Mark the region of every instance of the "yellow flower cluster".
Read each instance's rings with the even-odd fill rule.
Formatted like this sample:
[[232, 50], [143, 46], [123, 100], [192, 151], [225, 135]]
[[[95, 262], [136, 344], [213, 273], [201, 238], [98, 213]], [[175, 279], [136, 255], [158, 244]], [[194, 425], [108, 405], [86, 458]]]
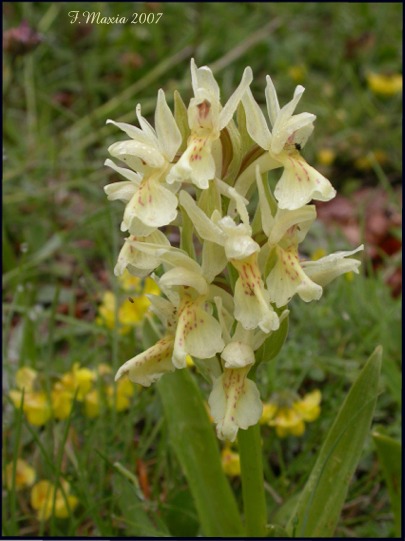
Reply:
[[315, 421], [320, 415], [321, 392], [317, 389], [305, 395], [301, 400], [295, 393], [288, 391], [279, 392], [273, 395], [268, 403], [263, 405], [263, 411], [260, 423], [275, 427], [276, 433], [279, 437], [285, 437], [289, 435], [300, 436], [304, 434], [306, 423]]
[[78, 504], [78, 498], [70, 493], [70, 486], [68, 482], [62, 479], [60, 482], [62, 488], [58, 488], [47, 480], [42, 480], [35, 484], [31, 492], [31, 505], [36, 511], [38, 520], [44, 521], [50, 518], [53, 513], [56, 518], [65, 518], [69, 517], [70, 513], [75, 509]]
[[38, 388], [38, 375], [36, 371], [27, 367], [23, 367], [18, 370], [16, 376], [16, 383], [17, 389], [13, 389], [8, 393], [16, 408], [20, 409], [22, 404], [23, 411], [29, 423], [36, 426], [41, 426], [45, 424], [52, 418], [60, 420], [68, 418], [71, 412], [74, 401], [83, 403], [84, 414], [91, 419], [97, 417], [100, 413], [103, 400], [110, 407], [119, 412], [128, 409], [130, 400], [134, 393], [134, 385], [126, 377], [115, 385], [106, 383], [104, 377], [111, 374], [111, 368], [106, 365], [99, 365], [98, 372], [82, 367], [76, 362], [70, 371], [62, 375], [54, 384], [50, 393]]
[[370, 89], [374, 94], [382, 96], [391, 96], [402, 92], [402, 88], [403, 82], [402, 74], [381, 74], [370, 72], [366, 77], [367, 83]]
[[[67, 518], [71, 512], [75, 509], [78, 504], [78, 498], [70, 493], [70, 486], [68, 482], [62, 479], [60, 482], [62, 488], [58, 488], [47, 480], [41, 480], [34, 485], [31, 490], [31, 505], [36, 512], [38, 520], [45, 521], [53, 514], [58, 518]], [[32, 486], [36, 478], [36, 472], [34, 468], [23, 459], [18, 458], [15, 465], [12, 461], [5, 466], [4, 484], [8, 490], [14, 489], [18, 491]], [[23, 373], [24, 378], [27, 374]]]
[[132, 275], [127, 270], [119, 277], [119, 281], [123, 294], [125, 294], [125, 299], [121, 301], [112, 291], [107, 291], [103, 294], [102, 301], [99, 307], [96, 323], [101, 326], [104, 326], [110, 329], [118, 328], [118, 332], [123, 335], [129, 333], [133, 327], [139, 325], [142, 321], [150, 305], [150, 302], [146, 295], [149, 294], [159, 295], [160, 289], [152, 278], [148, 277], [144, 280]]

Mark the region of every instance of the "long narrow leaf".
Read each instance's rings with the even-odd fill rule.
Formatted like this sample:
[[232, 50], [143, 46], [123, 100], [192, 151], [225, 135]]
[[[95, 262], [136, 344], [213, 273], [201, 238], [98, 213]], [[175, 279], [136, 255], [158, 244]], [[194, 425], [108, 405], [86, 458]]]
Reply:
[[359, 461], [365, 440], [369, 432], [377, 397], [377, 390], [381, 365], [382, 349], [379, 345], [371, 356], [351, 388], [331, 428], [328, 433], [309, 478], [302, 492], [295, 510], [287, 526], [287, 531], [295, 537], [332, 537], [348, 491], [349, 484]]
[[203, 398], [200, 391], [189, 372], [185, 369], [164, 376], [158, 383], [158, 388], [164, 407], [171, 442], [188, 482], [190, 490], [193, 496], [204, 536], [211, 537], [236, 537], [243, 536], [243, 528], [237, 505], [228, 482], [222, 469], [218, 445], [206, 410], [203, 403]]

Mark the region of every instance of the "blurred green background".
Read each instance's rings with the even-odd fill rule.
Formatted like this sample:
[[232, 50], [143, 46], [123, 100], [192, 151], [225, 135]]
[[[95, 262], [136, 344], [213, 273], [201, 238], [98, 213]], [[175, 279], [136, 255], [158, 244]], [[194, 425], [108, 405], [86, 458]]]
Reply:
[[[268, 427], [262, 429], [267, 460], [268, 504], [273, 514], [302, 487], [323, 437], [351, 381], [379, 342], [384, 345], [383, 385], [375, 420], [390, 436], [400, 438], [400, 223], [402, 78], [402, 3], [252, 3], [4, 2], [3, 7], [3, 235], [4, 391], [14, 387], [15, 370], [23, 365], [35, 368], [48, 385], [57, 375], [70, 370], [74, 362], [92, 369], [105, 362], [115, 369], [139, 350], [141, 327], [124, 336], [95, 322], [104, 291], [121, 294], [112, 272], [123, 237], [118, 228], [123, 207], [107, 202], [102, 188], [114, 177], [103, 165], [109, 144], [121, 137], [112, 126], [105, 126], [107, 118], [136, 123], [135, 106], [141, 102], [143, 114], [153, 118], [157, 89], [164, 88], [170, 104], [174, 89], [179, 89], [186, 104], [191, 96], [189, 58], [213, 68], [225, 99], [237, 85], [246, 64], [254, 70], [253, 94], [263, 106], [266, 73], [272, 76], [282, 105], [290, 100], [297, 83], [307, 88], [298, 110], [317, 114], [315, 131], [303, 154], [307, 160], [329, 178], [340, 194], [336, 204], [319, 209], [321, 221], [307, 241], [308, 254], [320, 249], [330, 252], [365, 240], [368, 248], [361, 276], [351, 281], [340, 279], [315, 306], [294, 303], [290, 339], [276, 361], [259, 369], [262, 397], [266, 401], [273, 391], [291, 387], [301, 393], [319, 387], [323, 392], [322, 417], [302, 438], [276, 439]], [[169, 526], [166, 535], [197, 535], [195, 512], [179, 467], [168, 446], [161, 405], [153, 389], [137, 393], [127, 414], [111, 412], [94, 420], [85, 419], [76, 408], [69, 420], [30, 430], [5, 397], [4, 464], [17, 454], [33, 462], [39, 478], [53, 478], [56, 474], [51, 458], [68, 449], [62, 468], [81, 504], [70, 519], [38, 523], [29, 504], [29, 493], [8, 491], [4, 511], [8, 535], [148, 535], [134, 518], [134, 524], [125, 516], [125, 497], [116, 495], [113, 462], [118, 460], [139, 477], [146, 466], [149, 498], [139, 506]], [[388, 494], [371, 439], [335, 535], [342, 537], [383, 537], [391, 535], [393, 519]], [[99, 12], [101, 17], [132, 17], [132, 13], [163, 14], [156, 24], [85, 24], [85, 14], [72, 25], [68, 12]], [[240, 491], [239, 478], [232, 479], [234, 489]]]

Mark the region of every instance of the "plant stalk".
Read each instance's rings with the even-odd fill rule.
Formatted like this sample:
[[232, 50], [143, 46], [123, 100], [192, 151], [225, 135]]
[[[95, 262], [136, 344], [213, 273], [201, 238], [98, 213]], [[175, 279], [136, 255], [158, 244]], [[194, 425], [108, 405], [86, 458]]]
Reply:
[[242, 490], [243, 498], [246, 533], [247, 537], [266, 537], [267, 512], [264, 485], [262, 453], [260, 426], [257, 424], [245, 430], [239, 430], [238, 434], [238, 438], [241, 467]]

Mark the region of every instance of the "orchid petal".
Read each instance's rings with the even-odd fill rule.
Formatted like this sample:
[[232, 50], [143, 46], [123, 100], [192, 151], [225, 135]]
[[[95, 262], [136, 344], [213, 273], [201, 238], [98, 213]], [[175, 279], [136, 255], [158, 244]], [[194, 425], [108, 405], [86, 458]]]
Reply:
[[244, 71], [240, 84], [228, 100], [226, 104], [222, 110], [219, 115], [219, 129], [222, 130], [231, 120], [246, 90], [251, 83], [253, 79], [253, 74], [251, 68], [247, 67]]
[[287, 154], [279, 157], [284, 166], [284, 171], [276, 186], [274, 194], [278, 201], [280, 208], [284, 209], [295, 210], [305, 205], [313, 199], [321, 201], [328, 201], [336, 196], [336, 191], [328, 180], [312, 167], [298, 154], [294, 157]]
[[242, 101], [246, 115], [246, 124], [247, 130], [252, 139], [261, 147], [266, 150], [270, 148], [272, 137], [265, 118], [259, 106], [256, 102], [250, 89], [248, 88], [242, 99]]
[[161, 147], [162, 152], [167, 158], [169, 162], [172, 161], [182, 141], [182, 137], [173, 115], [166, 101], [165, 95], [162, 89], [159, 89], [157, 104], [155, 115], [155, 125], [160, 149]]
[[342, 274], [349, 272], [359, 273], [359, 267], [361, 263], [358, 259], [347, 258], [347, 257], [364, 249], [364, 245], [360, 245], [359, 247], [351, 251], [342, 251], [334, 253], [314, 261], [306, 261], [302, 262], [302, 266], [305, 272], [311, 280], [323, 287]]
[[168, 372], [172, 372], [175, 368], [171, 362], [173, 347], [173, 337], [164, 337], [153, 346], [128, 361], [121, 366], [115, 377], [116, 381], [125, 374], [128, 374], [129, 380], [147, 387], [157, 380], [163, 375]]

